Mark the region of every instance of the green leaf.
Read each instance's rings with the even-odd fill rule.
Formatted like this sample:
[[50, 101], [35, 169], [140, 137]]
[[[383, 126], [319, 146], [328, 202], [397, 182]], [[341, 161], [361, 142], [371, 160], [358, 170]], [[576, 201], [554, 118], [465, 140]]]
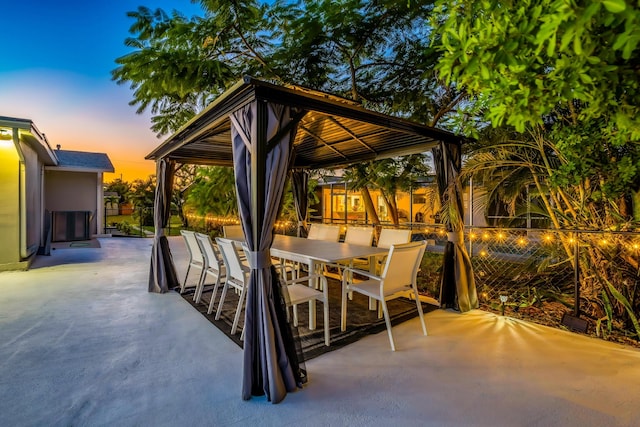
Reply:
[[637, 318], [634, 313], [633, 308], [630, 303], [628, 299], [621, 293], [605, 278], [603, 278], [607, 285], [611, 293], [616, 299], [619, 302], [623, 305], [626, 310], [639, 338], [640, 338], [640, 324]]
[[640, 35], [634, 35], [630, 37], [629, 37], [626, 42], [623, 51], [622, 55], [625, 60], [629, 60], [631, 57], [633, 52], [636, 48], [640, 39]]
[[481, 64], [480, 67], [480, 73], [482, 78], [489, 81], [490, 75], [488, 68], [483, 64]]
[[564, 49], [568, 46], [572, 39], [575, 35], [574, 29], [568, 28], [564, 34], [561, 39], [560, 51], [564, 51]]
[[547, 48], [547, 56], [552, 57], [553, 57], [555, 53], [556, 43], [557, 43], [556, 38], [556, 34], [554, 33], [550, 39]]
[[581, 81], [586, 84], [590, 84], [594, 82], [593, 81], [591, 77], [588, 74], [582, 73], [581, 72], [580, 77]]
[[576, 36], [573, 40], [573, 48], [576, 55], [582, 55], [583, 52], [580, 37]]
[[603, 0], [602, 3], [607, 10], [612, 13], [619, 13], [625, 10], [626, 8], [626, 4], [624, 0]]

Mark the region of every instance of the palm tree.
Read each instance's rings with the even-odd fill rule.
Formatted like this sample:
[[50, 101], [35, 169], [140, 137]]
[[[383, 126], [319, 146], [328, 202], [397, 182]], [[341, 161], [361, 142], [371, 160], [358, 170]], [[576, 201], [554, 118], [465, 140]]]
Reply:
[[[542, 127], [536, 127], [523, 134], [504, 129], [491, 130], [486, 135], [482, 145], [471, 153], [465, 164], [461, 179], [471, 178], [487, 187], [489, 201], [503, 201], [514, 213], [522, 202], [522, 189], [530, 187], [535, 188], [534, 197], [540, 202], [541, 211], [547, 215], [554, 229], [608, 230], [624, 228], [630, 224], [621, 211], [620, 196], [608, 182], [613, 176], [605, 177], [603, 171], [609, 170], [606, 163], [598, 164], [591, 162], [589, 168], [581, 170], [566, 153], [562, 139], [557, 140], [557, 134]], [[582, 274], [583, 297], [590, 301], [590, 307], [599, 307], [602, 312], [615, 311], [621, 316], [625, 316], [635, 327], [640, 338], [640, 330], [636, 315], [640, 310], [640, 297], [623, 283], [635, 283], [639, 278], [639, 261], [629, 253], [621, 252], [613, 255], [597, 244], [585, 243], [582, 251], [573, 243], [574, 236], [568, 233], [558, 235], [560, 243], [566, 255], [565, 260], [589, 275]], [[575, 250], [579, 251], [580, 257], [576, 258]], [[567, 176], [566, 171], [574, 172]], [[591, 138], [596, 136], [592, 131]]]

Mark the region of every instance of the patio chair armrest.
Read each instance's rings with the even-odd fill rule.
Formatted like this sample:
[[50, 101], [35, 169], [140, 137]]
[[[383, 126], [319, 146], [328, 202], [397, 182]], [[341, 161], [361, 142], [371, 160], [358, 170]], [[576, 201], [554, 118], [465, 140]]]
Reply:
[[346, 267], [343, 271], [343, 281], [345, 281], [350, 273], [354, 273], [360, 275], [373, 279], [380, 280], [380, 276], [377, 275], [373, 273], [367, 271], [354, 268]]
[[296, 279], [290, 280], [286, 280], [285, 282], [287, 285], [304, 282], [308, 282], [310, 280], [319, 279], [323, 282], [323, 286], [327, 284], [327, 280], [325, 276], [321, 274], [315, 274], [311, 275], [300, 277]]

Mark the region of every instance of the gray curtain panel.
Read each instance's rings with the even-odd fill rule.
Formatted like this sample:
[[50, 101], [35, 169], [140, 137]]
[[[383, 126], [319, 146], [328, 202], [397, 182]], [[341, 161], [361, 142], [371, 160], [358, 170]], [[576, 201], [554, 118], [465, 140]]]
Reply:
[[154, 203], [154, 224], [155, 230], [151, 256], [148, 292], [164, 293], [179, 285], [168, 241], [165, 235], [165, 228], [167, 227], [170, 215], [171, 198], [175, 168], [174, 162], [166, 159], [161, 159], [157, 161], [156, 184], [156, 189]]
[[441, 143], [432, 150], [436, 172], [436, 178], [442, 203], [453, 203], [460, 220], [451, 222], [447, 225], [448, 237], [447, 247], [445, 248], [441, 283], [441, 306], [458, 308], [462, 313], [478, 307], [477, 294], [471, 260], [464, 245], [463, 202], [462, 189], [458, 177], [460, 173], [462, 163], [461, 156], [461, 146], [454, 144]]
[[[246, 400], [258, 395], [265, 395], [273, 403], [278, 403], [290, 392], [301, 386], [302, 380], [290, 326], [286, 321], [286, 315], [281, 304], [283, 300], [276, 271], [271, 263], [269, 251], [273, 240], [273, 228], [282, 198], [295, 130], [295, 125], [290, 132], [278, 132], [290, 122], [291, 113], [289, 108], [279, 105], [255, 101], [231, 114], [231, 127], [236, 187], [240, 216], [245, 232], [248, 258], [251, 269], [246, 302], [244, 334], [244, 356], [242, 398]], [[277, 134], [280, 141], [271, 141]]]
[[308, 233], [307, 217], [308, 205], [308, 186], [309, 176], [307, 172], [303, 170], [293, 170], [291, 173], [291, 180], [295, 206], [298, 220], [297, 233], [297, 237], [307, 237]]

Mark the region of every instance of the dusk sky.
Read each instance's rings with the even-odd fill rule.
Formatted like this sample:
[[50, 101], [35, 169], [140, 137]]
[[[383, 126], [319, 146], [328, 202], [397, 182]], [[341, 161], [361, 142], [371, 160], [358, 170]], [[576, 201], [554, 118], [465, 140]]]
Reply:
[[71, 0], [19, 0], [3, 2], [0, 35], [2, 54], [0, 61], [0, 116], [30, 119], [41, 132], [45, 133], [52, 148], [59, 144], [66, 150], [104, 152], [108, 154], [115, 166], [116, 174], [105, 174], [105, 183], [121, 176], [128, 181], [155, 173], [155, 164], [143, 158], [162, 141], [150, 129], [150, 113], [136, 115], [136, 108], [128, 105], [133, 96], [128, 86], [119, 86], [111, 80], [111, 71], [116, 67], [115, 59], [131, 51], [123, 43], [134, 20], [126, 16], [126, 12], [135, 10], [141, 5], [154, 9], [159, 7], [168, 12], [175, 9], [189, 17], [200, 13], [200, 6], [187, 0], [123, 0], [103, 1]]

